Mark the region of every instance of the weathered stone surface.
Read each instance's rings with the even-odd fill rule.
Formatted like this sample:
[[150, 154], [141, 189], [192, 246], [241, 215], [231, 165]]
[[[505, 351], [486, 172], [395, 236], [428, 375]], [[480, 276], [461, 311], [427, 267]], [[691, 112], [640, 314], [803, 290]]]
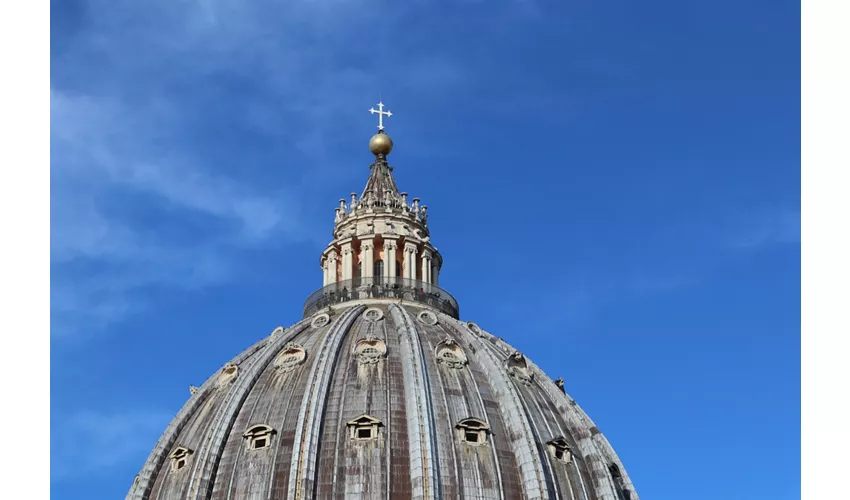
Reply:
[[224, 365], [199, 388], [192, 388], [190, 398], [167, 428], [132, 484], [126, 499], [261, 500], [352, 499], [473, 499], [638, 500], [632, 482], [608, 441], [566, 391], [563, 380], [553, 381], [528, 357], [472, 321], [460, 321], [458, 304], [437, 286], [442, 258], [430, 241], [425, 206], [399, 192], [383, 152], [377, 156], [361, 200], [339, 201], [334, 239], [322, 255], [323, 288], [308, 299], [304, 319], [289, 328], [280, 328]]
[[[159, 441], [127, 499], [239, 499], [380, 498], [605, 499], [638, 498], [622, 464], [605, 438], [586, 415], [550, 378], [528, 359], [531, 383], [510, 376], [506, 363], [516, 350], [483, 330], [475, 334], [466, 324], [434, 311], [439, 321], [431, 326], [415, 320], [423, 308], [405, 303], [378, 305], [384, 316], [376, 322], [363, 318], [364, 305], [354, 304], [335, 313], [327, 325], [314, 329], [309, 318], [261, 342], [232, 360], [238, 374], [222, 388], [217, 372], [193, 394]], [[486, 442], [477, 446], [464, 442], [455, 425], [470, 417], [490, 426]], [[354, 348], [360, 340], [376, 338], [385, 341], [386, 353], [375, 363], [359, 364]], [[353, 440], [345, 422], [365, 414], [381, 422], [373, 439]], [[250, 450], [242, 433], [258, 423], [274, 429], [269, 448]], [[450, 338], [466, 355], [466, 364], [458, 369], [437, 360], [437, 348]], [[295, 343], [309, 354], [290, 371], [278, 369], [273, 360]], [[557, 460], [545, 443], [562, 436], [572, 451], [569, 463]], [[174, 471], [168, 457], [178, 445], [193, 451], [185, 469]], [[613, 477], [609, 466], [616, 465], [620, 478]]]

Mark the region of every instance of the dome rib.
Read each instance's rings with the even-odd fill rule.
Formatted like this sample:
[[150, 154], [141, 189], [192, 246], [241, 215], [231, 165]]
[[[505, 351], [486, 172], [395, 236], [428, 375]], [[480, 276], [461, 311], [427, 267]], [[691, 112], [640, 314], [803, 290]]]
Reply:
[[[184, 405], [162, 434], [153, 450], [144, 464], [138, 477], [139, 481], [135, 484], [126, 497], [126, 500], [145, 500], [153, 487], [157, 474], [160, 470], [172, 448], [176, 443], [180, 433], [188, 422], [194, 415], [199, 407], [205, 403], [219, 376], [219, 371], [209, 377]], [[232, 362], [237, 364], [246, 358], [252, 355], [264, 347], [267, 342], [265, 337], [238, 355]]]
[[233, 387], [228, 392], [223, 402], [219, 407], [214, 422], [212, 434], [207, 436], [201, 449], [197, 451], [197, 460], [193, 465], [189, 491], [191, 500], [207, 500], [211, 495], [216, 477], [216, 471], [232, 427], [245, 400], [262, 373], [287, 343], [308, 327], [307, 322], [302, 320], [285, 334], [269, 340], [256, 355], [245, 360], [249, 365], [240, 370]]
[[[530, 498], [538, 498], [542, 500], [550, 498], [545, 479], [541, 477], [542, 465], [535, 443], [531, 440], [532, 434], [531, 427], [520, 401], [517, 390], [502, 367], [501, 361], [497, 359], [490, 350], [485, 348], [479, 351], [483, 354], [480, 359], [485, 365], [495, 392], [495, 397], [500, 401], [499, 409], [510, 436], [522, 436], [522, 439], [512, 439], [511, 444], [517, 459], [517, 464], [525, 491]], [[466, 327], [457, 324], [455, 320], [444, 315], [444, 321], [450, 321], [457, 328], [460, 335], [464, 333], [459, 329]], [[480, 342], [485, 342], [483, 338], [478, 338]]]
[[[600, 500], [618, 500], [616, 489], [608, 474], [606, 462], [603, 458], [605, 454], [602, 446], [594, 440], [594, 434], [591, 429], [595, 428], [594, 424], [579, 406], [566, 392], [562, 392], [554, 383], [550, 384], [545, 382], [538, 385], [552, 402], [556, 402], [556, 413], [566, 419], [569, 433], [575, 440], [582, 457], [590, 466], [594, 477], [602, 479], [594, 482], [594, 492]], [[549, 377], [530, 359], [526, 358], [526, 362], [530, 370], [535, 373], [537, 380], [549, 381]], [[561, 404], [557, 404], [560, 400]], [[619, 459], [615, 463], [619, 463]]]
[[403, 376], [407, 411], [408, 430], [411, 456], [410, 469], [413, 498], [431, 499], [442, 498], [441, 484], [437, 479], [440, 469], [438, 459], [433, 404], [430, 397], [432, 393], [425, 366], [423, 349], [420, 335], [414, 322], [406, 310], [392, 303], [389, 308], [392, 317], [398, 327], [404, 359], [410, 359], [410, 363], [404, 363]]
[[299, 414], [298, 425], [296, 429], [287, 496], [288, 500], [313, 498], [313, 486], [316, 475], [316, 462], [317, 456], [315, 443], [318, 439], [325, 410], [325, 400], [331, 386], [330, 379], [342, 342], [355, 319], [366, 307], [360, 304], [345, 311], [332, 326], [326, 340], [317, 351], [316, 358], [312, 365], [307, 387], [309, 392], [302, 404]]

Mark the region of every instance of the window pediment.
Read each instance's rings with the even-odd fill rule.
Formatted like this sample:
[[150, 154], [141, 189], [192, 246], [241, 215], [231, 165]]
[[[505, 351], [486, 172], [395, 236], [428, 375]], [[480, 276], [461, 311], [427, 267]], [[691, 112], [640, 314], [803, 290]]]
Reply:
[[243, 434], [243, 436], [247, 441], [249, 449], [254, 450], [270, 447], [272, 438], [276, 431], [271, 427], [265, 424], [257, 424], [248, 428]]
[[177, 446], [170, 455], [172, 472], [176, 472], [185, 468], [191, 456], [195, 452], [185, 447], [181, 446]]
[[486, 444], [490, 432], [490, 428], [488, 424], [482, 420], [474, 418], [469, 418], [459, 421], [455, 427], [461, 442], [475, 446]]
[[349, 439], [356, 441], [366, 441], [373, 440], [378, 438], [380, 429], [383, 425], [381, 421], [378, 419], [369, 415], [364, 414], [346, 422], [349, 432]]

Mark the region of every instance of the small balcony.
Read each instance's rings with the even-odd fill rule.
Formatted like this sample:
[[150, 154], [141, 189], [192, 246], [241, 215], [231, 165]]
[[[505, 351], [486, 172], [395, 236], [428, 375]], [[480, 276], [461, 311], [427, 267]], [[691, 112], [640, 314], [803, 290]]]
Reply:
[[310, 316], [322, 309], [348, 301], [370, 299], [392, 299], [416, 302], [429, 306], [453, 317], [459, 320], [459, 308], [457, 302], [451, 294], [435, 285], [417, 280], [398, 278], [376, 277], [370, 277], [339, 281], [324, 287], [311, 294], [304, 303], [304, 317]]

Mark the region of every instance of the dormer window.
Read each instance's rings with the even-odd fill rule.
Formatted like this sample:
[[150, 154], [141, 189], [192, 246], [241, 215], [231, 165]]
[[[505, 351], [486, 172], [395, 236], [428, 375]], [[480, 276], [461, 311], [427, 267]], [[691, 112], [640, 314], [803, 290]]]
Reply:
[[367, 415], [362, 415], [346, 423], [349, 430], [349, 439], [356, 441], [366, 441], [378, 438], [379, 428], [383, 426], [382, 422], [377, 418]]
[[172, 471], [175, 472], [179, 471], [185, 468], [191, 455], [193, 454], [193, 451], [187, 448], [181, 446], [177, 446], [173, 451], [170, 456], [172, 463]]
[[572, 458], [571, 452], [571, 448], [566, 439], [560, 436], [546, 443], [550, 452], [555, 458], [557, 460], [565, 464], [570, 463]]
[[459, 422], [456, 426], [457, 431], [461, 442], [475, 446], [479, 446], [485, 444], [490, 431], [489, 425], [484, 421], [473, 418], [468, 418]]
[[258, 424], [251, 427], [243, 433], [243, 437], [247, 440], [248, 449], [253, 450], [257, 450], [269, 447], [275, 431], [272, 427], [264, 424]]

